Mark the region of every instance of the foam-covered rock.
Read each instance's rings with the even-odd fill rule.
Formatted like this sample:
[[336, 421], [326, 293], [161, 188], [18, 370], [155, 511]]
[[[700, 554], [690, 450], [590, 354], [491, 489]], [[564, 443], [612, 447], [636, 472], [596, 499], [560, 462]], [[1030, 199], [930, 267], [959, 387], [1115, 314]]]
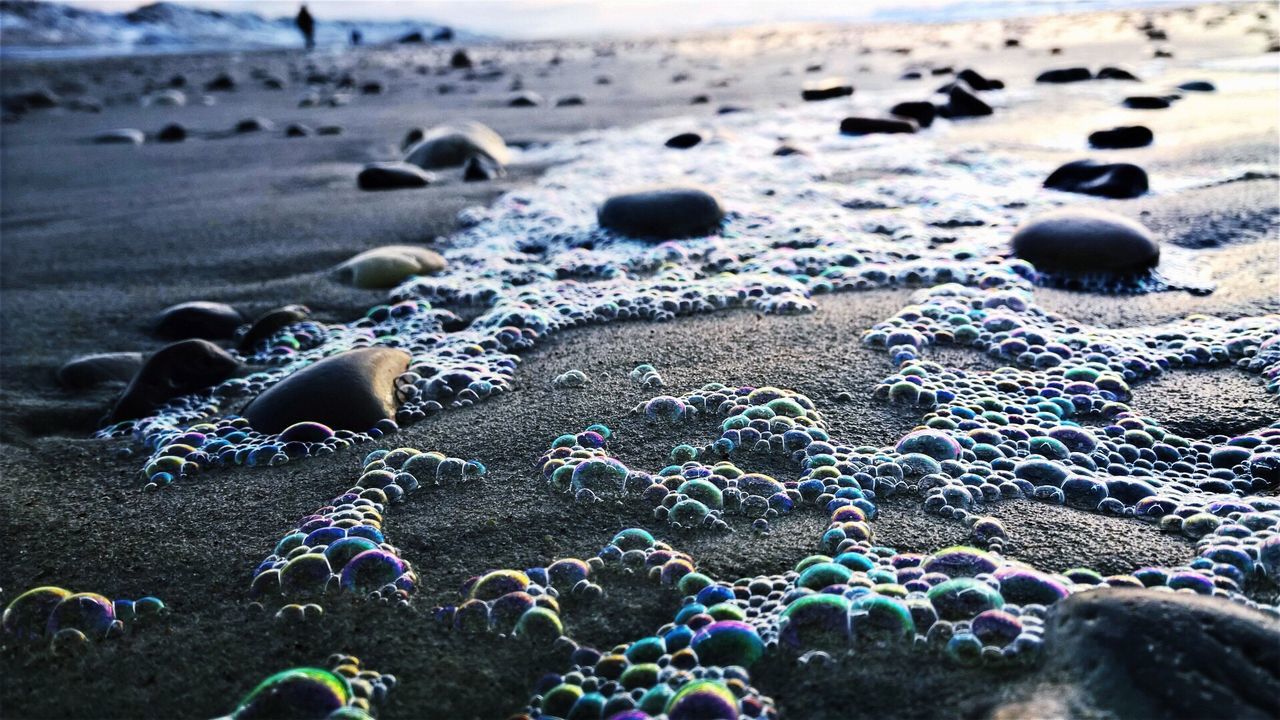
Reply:
[[717, 230], [724, 217], [724, 209], [716, 198], [704, 190], [693, 188], [665, 188], [629, 193], [610, 197], [598, 210], [598, 221], [601, 227], [629, 236], [665, 240], [707, 235]]
[[366, 431], [374, 427], [380, 420], [393, 418], [396, 410], [395, 379], [407, 369], [410, 356], [402, 350], [379, 346], [352, 350], [324, 359], [289, 376], [254, 399], [241, 413], [257, 431], [276, 434], [300, 422], [317, 422], [336, 430]]

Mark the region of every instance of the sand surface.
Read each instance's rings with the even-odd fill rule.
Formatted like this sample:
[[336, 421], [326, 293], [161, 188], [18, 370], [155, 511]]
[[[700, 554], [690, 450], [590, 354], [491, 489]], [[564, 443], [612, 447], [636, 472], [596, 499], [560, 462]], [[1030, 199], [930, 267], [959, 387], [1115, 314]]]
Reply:
[[[1039, 302], [1068, 317], [1117, 328], [1151, 324], [1202, 312], [1230, 318], [1280, 312], [1280, 197], [1276, 60], [1247, 13], [1207, 31], [1202, 12], [1157, 14], [1172, 40], [1153, 44], [1133, 30], [1127, 14], [922, 28], [788, 30], [638, 42], [482, 46], [469, 51], [503, 72], [496, 80], [469, 80], [445, 67], [444, 50], [395, 49], [305, 57], [301, 52], [5, 64], [4, 92], [77, 81], [106, 104], [100, 113], [37, 110], [3, 126], [0, 145], [0, 532], [0, 603], [36, 585], [52, 584], [119, 597], [161, 596], [172, 611], [161, 625], [102, 642], [78, 658], [50, 658], [7, 647], [1, 658], [0, 706], [7, 717], [212, 717], [227, 713], [260, 678], [291, 665], [320, 663], [331, 651], [349, 652], [401, 680], [380, 718], [496, 718], [520, 711], [535, 680], [564, 661], [494, 637], [461, 636], [433, 623], [431, 606], [455, 602], [460, 583], [480, 571], [591, 556], [619, 528], [644, 525], [699, 560], [703, 571], [726, 579], [785, 570], [810, 553], [824, 518], [801, 512], [777, 524], [767, 542], [736, 542], [732, 536], [672, 533], [635, 505], [577, 507], [549, 493], [533, 464], [554, 437], [600, 421], [621, 432], [613, 449], [624, 462], [659, 468], [669, 448], [694, 436], [648, 425], [628, 410], [653, 394], [633, 385], [626, 374], [640, 362], [658, 365], [668, 387], [686, 389], [713, 381], [795, 388], [819, 403], [835, 434], [871, 445], [891, 444], [918, 422], [913, 411], [872, 400], [868, 390], [895, 369], [885, 356], [861, 346], [861, 332], [901, 309], [910, 292], [889, 290], [822, 298], [814, 314], [778, 317], [736, 310], [660, 324], [622, 323], [566, 331], [524, 356], [513, 392], [422, 422], [352, 453], [275, 468], [214, 471], [157, 493], [140, 493], [141, 447], [90, 437], [120, 386], [73, 394], [56, 386], [52, 372], [78, 353], [158, 349], [146, 323], [162, 307], [194, 299], [233, 303], [249, 316], [288, 303], [305, 303], [324, 321], [350, 321], [387, 295], [338, 285], [324, 271], [361, 250], [396, 243], [448, 248], [458, 212], [533, 182], [545, 168], [518, 160], [502, 180], [466, 184], [451, 170], [424, 190], [370, 193], [357, 190], [354, 176], [365, 162], [399, 158], [399, 141], [410, 128], [468, 117], [489, 124], [515, 146], [530, 147], [590, 130], [686, 116], [690, 130], [715, 125], [721, 106], [767, 109], [797, 105], [807, 64], [850, 79], [859, 89], [849, 107], [873, 110], [874, 91], [903, 87], [902, 70], [924, 62], [976, 68], [1027, 97], [1007, 112], [954, 127], [953, 142], [983, 144], [1052, 165], [1088, 155], [1084, 134], [1132, 118], [1092, 87], [1032, 85], [1040, 69], [1078, 64], [1131, 66], [1153, 93], [1193, 78], [1215, 81], [1218, 93], [1190, 96], [1170, 110], [1141, 115], [1160, 139], [1153, 147], [1107, 155], [1146, 167], [1156, 192], [1132, 201], [1081, 200], [1139, 219], [1214, 277], [1216, 291], [1119, 296], [1041, 289]], [[412, 607], [373, 612], [335, 602], [321, 623], [290, 629], [247, 609], [251, 571], [291, 523], [352, 484], [365, 452], [402, 445], [484, 460], [489, 474], [478, 484], [427, 491], [388, 515], [387, 528], [421, 579]], [[1005, 700], [1024, 696], [1044, 677], [950, 668], [938, 657], [884, 653], [859, 666], [856, 682], [818, 682], [776, 658], [752, 675], [787, 717], [985, 717]], [[996, 507], [1019, 528], [1007, 554], [1055, 572], [1089, 563], [1105, 574], [1184, 561], [1192, 544], [1146, 523], [1018, 501]], [[1280, 405], [1253, 374], [1225, 369], [1174, 373], [1143, 387], [1133, 405], [1189, 437], [1247, 432], [1275, 422]], [[600, 606], [564, 604], [567, 635], [604, 649], [647, 634], [668, 619], [680, 600], [647, 583], [611, 591]], [[928, 552], [966, 540], [964, 527], [920, 512], [917, 499], [884, 501], [876, 538], [903, 551]], [[297, 108], [307, 62], [385, 83], [382, 95], [354, 95], [344, 108]], [[203, 106], [194, 87], [187, 108], [139, 107], [141, 92], [181, 72], [196, 86], [224, 69], [238, 73], [243, 87]], [[94, 145], [88, 139], [102, 130], [132, 126], [150, 133], [180, 121], [194, 136], [179, 144]], [[1257, 173], [1214, 187], [1161, 191], [1166, 178], [1246, 164]], [[507, 108], [510, 84], [516, 78], [548, 99], [578, 93], [582, 107]], [[289, 139], [281, 132], [289, 122], [343, 126], [342, 135]], [[553, 389], [551, 378], [576, 367], [593, 379], [586, 390]], [[226, 133], [239, 119], [270, 117], [278, 129], [244, 136]], [[264, 68], [289, 79], [285, 91], [261, 90], [249, 69]], [[994, 368], [989, 357], [952, 350], [947, 362]], [[927, 76], [916, 83], [922, 95], [947, 78]], [[1155, 45], [1172, 48], [1174, 58], [1152, 59]]]

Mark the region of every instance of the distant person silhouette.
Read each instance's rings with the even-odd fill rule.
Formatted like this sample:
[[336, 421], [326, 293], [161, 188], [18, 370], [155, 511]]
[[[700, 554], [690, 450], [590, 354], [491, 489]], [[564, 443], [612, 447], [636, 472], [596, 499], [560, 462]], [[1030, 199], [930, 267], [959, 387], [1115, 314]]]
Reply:
[[363, 37], [361, 31], [357, 29], [352, 29], [350, 35], [350, 43], [353, 47], [357, 47], [361, 45]]
[[296, 25], [304, 37], [307, 50], [312, 50], [315, 46], [315, 22], [306, 5], [303, 4], [296, 18]]

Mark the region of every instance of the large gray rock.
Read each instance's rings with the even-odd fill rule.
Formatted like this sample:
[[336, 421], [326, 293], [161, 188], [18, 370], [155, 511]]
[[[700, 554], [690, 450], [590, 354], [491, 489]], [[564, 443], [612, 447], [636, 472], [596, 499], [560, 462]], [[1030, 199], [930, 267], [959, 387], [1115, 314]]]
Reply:
[[1077, 594], [1057, 604], [1044, 637], [1050, 671], [1073, 677], [1095, 707], [1123, 718], [1254, 718], [1270, 720], [1280, 716], [1280, 620], [1223, 599], [1183, 593], [1169, 593], [1143, 589], [1111, 588]]
[[1053, 272], [1084, 273], [1119, 273], [1137, 271], [1153, 266], [1159, 261], [1159, 243], [1145, 227], [1125, 217], [1098, 210], [1075, 209], [1056, 211], [1037, 216], [1018, 229], [1010, 243], [1015, 255], [1034, 264], [1038, 269]]
[[104, 420], [108, 423], [112, 423], [145, 417], [152, 414], [158, 407], [171, 399], [207, 388], [232, 376], [240, 366], [239, 361], [217, 345], [202, 339], [188, 339], [168, 345], [149, 356]]
[[395, 379], [407, 369], [410, 357], [405, 351], [384, 347], [373, 347], [353, 350], [324, 359], [289, 376], [254, 399], [241, 413], [257, 431], [269, 433], [277, 433], [298, 422], [319, 422], [332, 428], [362, 432], [373, 428], [380, 420], [393, 418], [396, 412]]
[[486, 157], [500, 165], [505, 165], [510, 161], [511, 153], [502, 138], [495, 131], [477, 122], [464, 121], [456, 124], [436, 126], [425, 133], [422, 139], [409, 149], [405, 161], [429, 170], [464, 165], [473, 155]]
[[612, 196], [598, 210], [598, 222], [601, 227], [629, 236], [660, 240], [676, 239], [706, 235], [716, 231], [724, 217], [724, 210], [717, 199], [706, 191], [693, 188], [664, 188]]

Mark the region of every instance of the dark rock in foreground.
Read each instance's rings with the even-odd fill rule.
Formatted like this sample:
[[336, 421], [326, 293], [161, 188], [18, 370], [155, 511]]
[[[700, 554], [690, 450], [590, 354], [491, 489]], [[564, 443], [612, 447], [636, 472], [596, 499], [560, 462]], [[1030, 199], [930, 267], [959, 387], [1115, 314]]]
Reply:
[[434, 179], [434, 175], [425, 171], [416, 165], [404, 162], [380, 162], [366, 165], [357, 177], [357, 184], [360, 189], [370, 191], [427, 187]]
[[1107, 130], [1102, 130], [1091, 133], [1088, 138], [1089, 143], [1092, 147], [1102, 149], [1117, 149], [1143, 147], [1152, 144], [1154, 136], [1151, 130], [1144, 126], [1122, 126]]
[[808, 82], [803, 85], [801, 96], [804, 101], [819, 101], [851, 96], [855, 88], [842, 78], [827, 78], [822, 80]]
[[337, 430], [366, 431], [372, 428], [381, 420], [393, 418], [396, 410], [395, 379], [407, 369], [410, 357], [405, 351], [385, 347], [373, 347], [353, 350], [322, 360], [289, 376], [264, 392], [246, 406], [242, 413], [256, 430], [267, 433], [277, 433], [298, 422], [318, 422]]
[[169, 307], [159, 313], [154, 323], [154, 331], [158, 336], [174, 340], [191, 338], [210, 339], [223, 339], [233, 337], [236, 331], [245, 321], [241, 313], [232, 306], [222, 303], [202, 301], [191, 301]]
[[148, 416], [168, 400], [209, 387], [233, 375], [240, 366], [239, 361], [218, 346], [205, 340], [191, 339], [171, 344], [152, 354], [145, 362], [106, 417], [105, 423], [114, 423]]
[[1051, 670], [1075, 676], [1095, 707], [1119, 717], [1166, 718], [1248, 718], [1269, 719], [1280, 717], [1280, 621], [1232, 602], [1208, 596], [1126, 588], [1109, 588], [1073, 595], [1057, 605], [1046, 632], [1046, 646], [1050, 648]]
[[1091, 160], [1080, 160], [1063, 165], [1053, 172], [1044, 182], [1044, 187], [1062, 191], [1092, 195], [1116, 199], [1133, 198], [1146, 193], [1149, 188], [1147, 173], [1139, 166], [1127, 163], [1104, 164]]
[[1179, 90], [1190, 92], [1216, 92], [1216, 87], [1213, 83], [1206, 81], [1188, 81], [1177, 86]]
[[688, 188], [668, 188], [630, 193], [611, 197], [599, 208], [598, 221], [600, 226], [627, 236], [664, 240], [706, 235], [716, 231], [724, 217], [724, 210], [716, 198], [703, 190]]
[[112, 382], [128, 383], [143, 365], [144, 355], [139, 352], [119, 352], [85, 355], [74, 358], [63, 365], [56, 373], [57, 382], [63, 387], [72, 390], [81, 390]]
[[1030, 262], [1042, 271], [1074, 273], [1103, 273], [1118, 274], [1143, 270], [1158, 263], [1160, 254], [1159, 243], [1145, 227], [1125, 217], [1102, 211], [1076, 209], [1055, 211], [1035, 217], [1018, 229], [1011, 240], [1011, 248], [1016, 256]]
[[916, 133], [917, 127], [912, 120], [856, 117], [849, 117], [842, 120], [840, 127], [841, 134], [850, 135], [885, 134]]

